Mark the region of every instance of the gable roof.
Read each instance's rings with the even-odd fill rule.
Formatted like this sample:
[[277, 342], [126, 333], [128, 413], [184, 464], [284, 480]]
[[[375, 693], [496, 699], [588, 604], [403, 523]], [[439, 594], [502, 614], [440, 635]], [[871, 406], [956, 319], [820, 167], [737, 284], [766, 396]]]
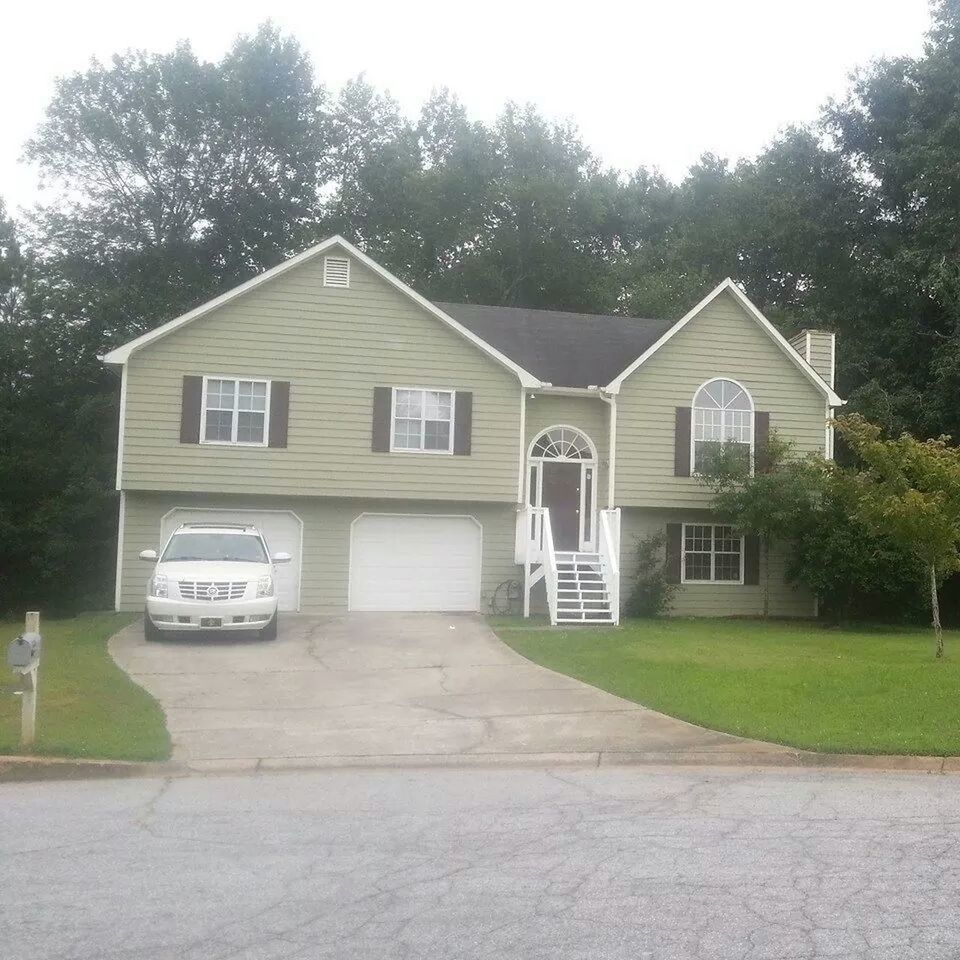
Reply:
[[316, 245], [214, 298], [103, 355], [100, 359], [107, 364], [124, 365], [132, 353], [174, 332], [184, 326], [271, 280], [335, 247], [340, 248], [477, 347], [483, 352], [514, 373], [524, 386], [534, 388], [542, 385], [539, 379], [419, 294], [342, 237], [334, 236]]
[[[626, 379], [719, 295], [728, 290], [785, 354], [824, 395], [831, 406], [840, 406], [844, 402], [772, 325], [729, 277], [677, 322], [617, 316], [467, 304], [431, 303], [338, 234], [316, 245], [166, 323], [106, 353], [100, 359], [107, 364], [125, 365], [131, 354], [271, 280], [337, 246], [517, 376], [522, 386], [534, 389], [546, 386], [582, 388], [595, 386], [615, 394]], [[625, 357], [637, 357], [624, 369], [622, 365]]]
[[566, 387], [605, 386], [623, 370], [625, 359], [639, 356], [656, 342], [672, 325], [672, 321], [635, 319], [626, 317], [508, 307], [438, 302], [437, 307], [547, 384]]
[[748, 316], [764, 330], [787, 357], [825, 397], [830, 406], [842, 406], [844, 402], [816, 371], [765, 317], [731, 278], [727, 278], [678, 321], [668, 329], [624, 370], [606, 386], [612, 392], [617, 392], [624, 381], [705, 308], [724, 292], [729, 292], [744, 309]]

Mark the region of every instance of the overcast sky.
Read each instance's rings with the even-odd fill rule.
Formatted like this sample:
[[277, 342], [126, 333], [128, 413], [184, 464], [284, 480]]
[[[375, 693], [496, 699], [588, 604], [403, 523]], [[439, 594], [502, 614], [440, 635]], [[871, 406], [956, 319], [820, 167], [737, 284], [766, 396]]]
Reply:
[[827, 97], [843, 95], [850, 71], [878, 56], [919, 53], [928, 20], [927, 0], [645, 0], [575, 3], [489, 0], [482, 4], [418, 2], [309, 3], [304, 0], [210, 2], [174, 0], [152, 3], [28, 0], [5, 8], [0, 36], [0, 194], [11, 209], [38, 199], [34, 172], [19, 160], [23, 144], [41, 120], [56, 77], [83, 68], [92, 56], [102, 59], [128, 47], [168, 51], [178, 39], [188, 38], [202, 58], [218, 59], [238, 33], [251, 32], [267, 17], [296, 36], [312, 56], [317, 77], [330, 89], [362, 71], [379, 88], [387, 88], [412, 116], [433, 87], [446, 86], [456, 92], [474, 117], [491, 121], [507, 99], [535, 103], [548, 117], [574, 120], [591, 148], [608, 164], [627, 170], [654, 165], [676, 180], [707, 149], [732, 158], [754, 155], [787, 124], [812, 120]]

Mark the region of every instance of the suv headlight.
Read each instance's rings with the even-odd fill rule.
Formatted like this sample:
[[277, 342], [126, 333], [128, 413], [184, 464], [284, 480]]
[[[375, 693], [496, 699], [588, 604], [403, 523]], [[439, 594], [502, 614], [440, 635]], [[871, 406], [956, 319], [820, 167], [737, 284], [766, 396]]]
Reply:
[[150, 579], [149, 590], [149, 594], [154, 597], [165, 598], [168, 596], [168, 581], [166, 576], [161, 574], [156, 574]]
[[257, 581], [257, 598], [274, 596], [274, 582], [272, 576], [266, 574]]

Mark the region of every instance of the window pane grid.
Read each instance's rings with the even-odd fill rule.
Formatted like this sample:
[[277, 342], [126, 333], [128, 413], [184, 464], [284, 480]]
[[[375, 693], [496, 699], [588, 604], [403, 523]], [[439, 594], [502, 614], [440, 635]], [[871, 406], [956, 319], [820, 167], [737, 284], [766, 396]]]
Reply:
[[751, 401], [745, 391], [732, 381], [716, 380], [701, 387], [694, 398], [693, 413], [693, 471], [699, 473], [709, 469], [721, 444], [737, 444], [743, 447], [738, 453], [743, 459], [745, 466], [749, 469], [753, 441], [754, 417]]
[[266, 381], [217, 379], [206, 380], [204, 441], [225, 443], [264, 444], [266, 439], [266, 420], [268, 385]]
[[413, 451], [451, 452], [453, 412], [453, 391], [416, 390], [395, 388], [394, 393], [393, 448], [398, 450]]
[[683, 582], [727, 582], [740, 583], [742, 579], [742, 539], [733, 528], [727, 525], [685, 524], [683, 530]]

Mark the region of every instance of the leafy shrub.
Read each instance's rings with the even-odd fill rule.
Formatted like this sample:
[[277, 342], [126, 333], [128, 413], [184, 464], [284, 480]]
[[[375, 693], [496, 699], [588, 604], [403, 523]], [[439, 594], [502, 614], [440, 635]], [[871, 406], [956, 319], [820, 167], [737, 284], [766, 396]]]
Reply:
[[631, 591], [627, 599], [624, 610], [627, 615], [646, 618], [660, 616], [669, 609], [677, 586], [667, 581], [664, 552], [666, 537], [664, 531], [647, 537], [637, 538], [635, 549], [635, 569]]

